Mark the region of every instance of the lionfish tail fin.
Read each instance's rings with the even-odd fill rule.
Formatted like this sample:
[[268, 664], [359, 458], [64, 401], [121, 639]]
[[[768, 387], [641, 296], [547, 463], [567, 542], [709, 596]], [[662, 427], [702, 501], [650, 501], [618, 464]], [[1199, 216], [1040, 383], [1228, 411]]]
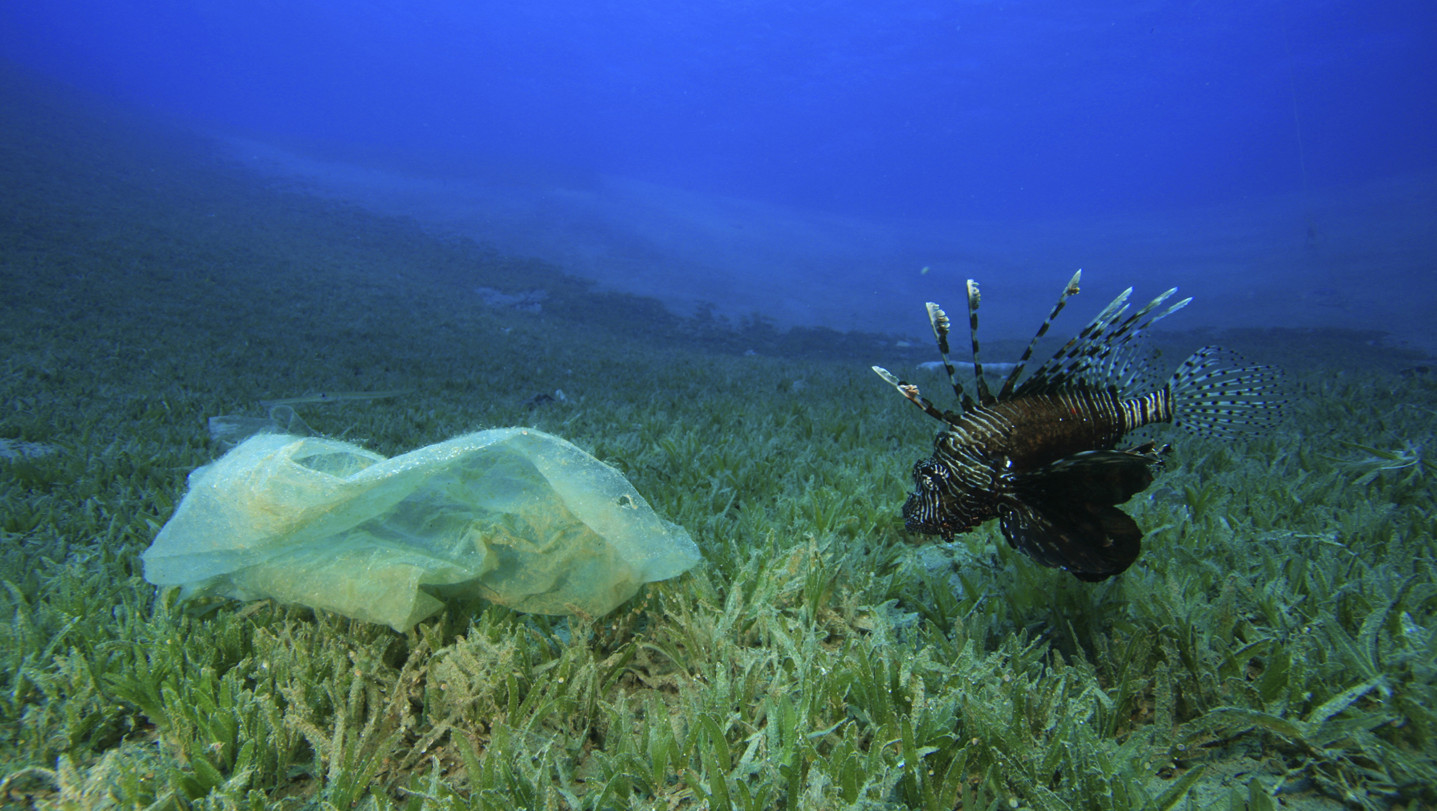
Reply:
[[1179, 366], [1168, 384], [1173, 406], [1173, 422], [1196, 434], [1214, 437], [1225, 437], [1272, 428], [1280, 416], [1286, 401], [1282, 396], [1282, 374], [1277, 368], [1261, 365], [1251, 365], [1235, 352], [1210, 346], [1199, 349]]

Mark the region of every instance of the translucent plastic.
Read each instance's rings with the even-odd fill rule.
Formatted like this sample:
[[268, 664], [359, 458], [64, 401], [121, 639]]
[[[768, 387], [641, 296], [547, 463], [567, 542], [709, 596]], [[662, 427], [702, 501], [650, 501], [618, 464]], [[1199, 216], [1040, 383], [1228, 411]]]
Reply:
[[633, 596], [643, 583], [675, 577], [699, 562], [699, 551], [685, 530], [660, 518], [622, 475], [563, 439], [530, 429], [507, 427], [465, 435], [390, 459], [338, 440], [264, 432], [249, 438], [215, 462], [191, 473], [186, 497], [143, 556], [146, 580], [160, 586], [180, 586], [184, 596], [219, 595], [244, 600], [267, 598], [319, 608], [405, 630], [441, 609], [443, 597], [476, 595], [524, 612], [602, 616]]

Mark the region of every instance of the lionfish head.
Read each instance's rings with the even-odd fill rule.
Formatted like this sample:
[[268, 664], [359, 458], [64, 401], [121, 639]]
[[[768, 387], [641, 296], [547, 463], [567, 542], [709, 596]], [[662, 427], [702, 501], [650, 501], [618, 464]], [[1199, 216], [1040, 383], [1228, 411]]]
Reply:
[[949, 537], [957, 533], [965, 532], [996, 515], [996, 498], [991, 484], [976, 482], [934, 457], [918, 461], [913, 467], [914, 491], [909, 494], [902, 511], [906, 529], [911, 532]]

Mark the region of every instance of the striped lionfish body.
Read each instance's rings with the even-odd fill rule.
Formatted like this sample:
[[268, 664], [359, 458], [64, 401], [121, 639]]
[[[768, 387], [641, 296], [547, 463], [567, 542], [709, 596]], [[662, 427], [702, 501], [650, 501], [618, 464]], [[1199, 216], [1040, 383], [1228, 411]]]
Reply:
[[927, 304], [930, 322], [960, 411], [941, 411], [913, 386], [876, 365], [873, 370], [928, 414], [946, 424], [935, 440], [933, 455], [914, 464], [914, 489], [902, 508], [907, 530], [947, 538], [997, 518], [1007, 543], [1046, 566], [1065, 569], [1084, 581], [1099, 581], [1125, 571], [1139, 555], [1142, 533], [1134, 520], [1117, 507], [1152, 483], [1170, 447], [1149, 442], [1119, 450], [1123, 436], [1146, 425], [1172, 422], [1204, 435], [1222, 436], [1270, 424], [1282, 405], [1271, 397], [1279, 381], [1275, 368], [1247, 365], [1234, 354], [1212, 346], [1198, 350], [1163, 384], [1148, 383], [1147, 360], [1137, 339], [1151, 324], [1189, 304], [1189, 298], [1164, 306], [1176, 291], [1170, 290], [1130, 314], [1130, 287], [1034, 372], [1019, 382], [1026, 363], [1069, 297], [1077, 293], [1081, 271], [1075, 274], [995, 396], [983, 377], [977, 338], [978, 287], [971, 279], [966, 287], [977, 398], [968, 395], [957, 381], [948, 346], [950, 321], [937, 304]]

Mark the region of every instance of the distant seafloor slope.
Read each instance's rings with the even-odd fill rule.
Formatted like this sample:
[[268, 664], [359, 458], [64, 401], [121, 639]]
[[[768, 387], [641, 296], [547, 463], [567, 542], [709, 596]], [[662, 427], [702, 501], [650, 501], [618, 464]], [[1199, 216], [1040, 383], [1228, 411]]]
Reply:
[[[1063, 317], [1065, 335], [1129, 284], [1143, 300], [1175, 284], [1197, 301], [1164, 326], [1164, 334], [1230, 330], [1249, 332], [1248, 344], [1267, 344], [1263, 330], [1284, 328], [1292, 352], [1338, 366], [1390, 352], [1393, 368], [1428, 363], [1437, 348], [1425, 325], [1431, 297], [1437, 184], [1414, 181], [1364, 189], [1308, 208], [1284, 201], [1163, 218], [1050, 222], [883, 222], [685, 191], [617, 178], [510, 172], [443, 178], [362, 161], [317, 158], [298, 149], [187, 132], [180, 126], [11, 70], [0, 68], [0, 178], [8, 192], [0, 204], [6, 273], [66, 274], [82, 254], [104, 257], [107, 268], [75, 270], [210, 279], [236, 273], [323, 275], [307, 256], [347, 270], [329, 285], [377, 275], [475, 307], [536, 305], [573, 323], [641, 332], [646, 340], [698, 342], [713, 350], [860, 356], [865, 363], [932, 359], [923, 302], [933, 300], [961, 313], [963, 281], [970, 276], [983, 283], [983, 334], [995, 362], [1019, 351], [998, 341], [1026, 341], [1075, 267], [1084, 267], [1084, 293]], [[439, 246], [472, 240], [475, 252], [432, 250], [411, 241], [422, 236]], [[139, 260], [114, 247], [122, 236], [148, 246]], [[1190, 344], [1208, 336], [1178, 336]]]
[[1197, 299], [1173, 329], [1291, 328], [1373, 330], [1388, 334], [1390, 343], [1437, 354], [1437, 338], [1427, 326], [1437, 255], [1437, 178], [1411, 178], [1299, 197], [1253, 200], [1183, 212], [1038, 221], [884, 221], [691, 192], [612, 176], [568, 178], [554, 176], [436, 177], [325, 158], [252, 140], [220, 137], [230, 156], [257, 172], [316, 194], [337, 197], [384, 213], [412, 217], [432, 228], [492, 243], [502, 251], [542, 258], [614, 290], [655, 297], [682, 315], [706, 305], [735, 319], [755, 312], [782, 327], [804, 325], [914, 336], [927, 334], [921, 303], [929, 299], [961, 309], [962, 283], [972, 277], [983, 283], [985, 320], [993, 335], [1021, 338], [1074, 269], [1085, 269], [1085, 296], [1073, 308], [1088, 315], [1129, 284], [1141, 295], [1175, 286]]

